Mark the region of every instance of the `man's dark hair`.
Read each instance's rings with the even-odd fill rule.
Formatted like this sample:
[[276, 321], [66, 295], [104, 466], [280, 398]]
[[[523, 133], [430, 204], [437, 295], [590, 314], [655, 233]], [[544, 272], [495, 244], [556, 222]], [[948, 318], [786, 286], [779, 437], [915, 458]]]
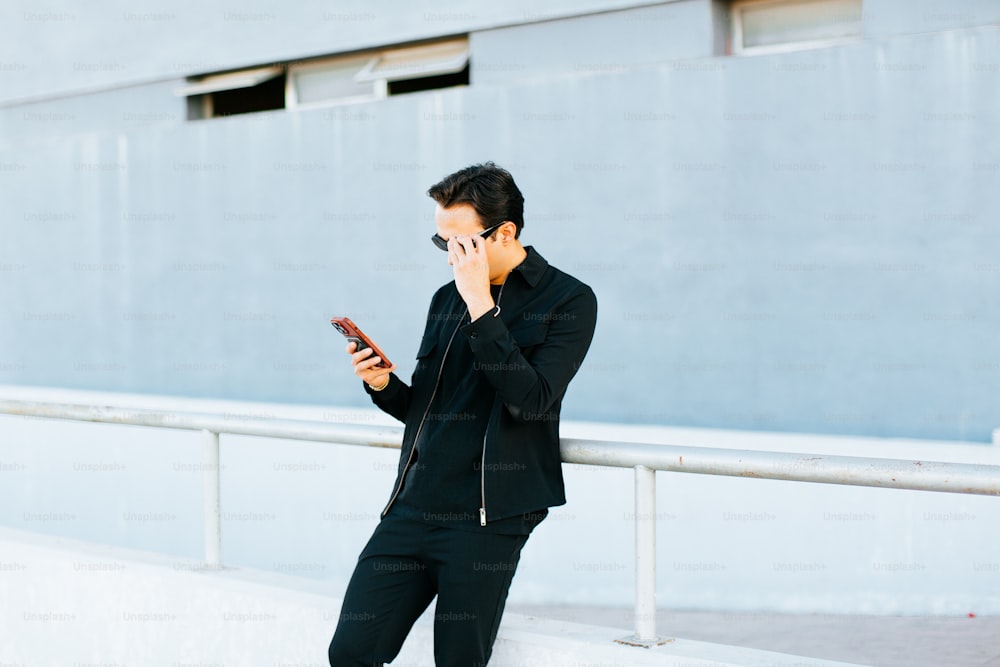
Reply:
[[523, 214], [524, 199], [510, 173], [492, 162], [469, 166], [446, 177], [429, 189], [427, 194], [444, 208], [463, 203], [471, 205], [478, 215], [484, 229], [508, 220], [516, 225], [515, 239], [519, 236], [524, 225]]

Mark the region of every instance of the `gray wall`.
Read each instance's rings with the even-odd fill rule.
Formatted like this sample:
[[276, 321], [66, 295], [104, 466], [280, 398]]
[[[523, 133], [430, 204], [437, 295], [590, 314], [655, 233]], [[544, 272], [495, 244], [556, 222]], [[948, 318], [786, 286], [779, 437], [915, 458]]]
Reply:
[[603, 74], [623, 72], [635, 66], [716, 55], [713, 38], [712, 3], [705, 1], [671, 3], [625, 11], [596, 14], [555, 21], [532, 23], [476, 32], [471, 35], [473, 79], [475, 85], [508, 84], [560, 74]]
[[[164, 62], [180, 60], [190, 42], [140, 59], [138, 48], [109, 41], [93, 52], [163, 76], [161, 83], [28, 104], [7, 103], [0, 116], [0, 304], [0, 383], [351, 405], [366, 403], [327, 319], [346, 313], [383, 344], [408, 376], [431, 291], [451, 277], [442, 254], [430, 245], [433, 203], [422, 193], [439, 177], [470, 162], [492, 159], [510, 168], [526, 196], [525, 243], [595, 287], [602, 308], [595, 344], [568, 397], [564, 414], [577, 419], [986, 441], [1000, 420], [997, 392], [1000, 370], [996, 209], [1000, 171], [998, 59], [1000, 36], [994, 2], [950, 3], [938, 18], [926, 2], [915, 19], [904, 2], [865, 2], [867, 40], [858, 44], [771, 56], [720, 57], [711, 3], [701, 1], [504, 28], [529, 18], [525, 4], [467, 21], [448, 34], [484, 24], [472, 34], [473, 86], [356, 105], [188, 122]], [[258, 46], [215, 33], [208, 60], [230, 50], [233, 64], [340, 50], [336, 39], [322, 47], [310, 22], [285, 17], [310, 37], [305, 43], [285, 29]], [[41, 56], [30, 56], [37, 82], [0, 68], [7, 100], [73, 86]], [[432, 30], [379, 14], [344, 45], [383, 44]], [[42, 23], [80, 41], [79, 28], [94, 24], [91, 14], [72, 25]], [[29, 22], [0, 42], [26, 47]], [[588, 33], [611, 63], [585, 58]], [[664, 17], [662, 43], [648, 27], [652, 13]], [[524, 76], [507, 76], [527, 64], [518, 52], [539, 60]], [[639, 26], [627, 50], [621, 36], [631, 22]], [[188, 26], [191, 10], [173, 5]]]

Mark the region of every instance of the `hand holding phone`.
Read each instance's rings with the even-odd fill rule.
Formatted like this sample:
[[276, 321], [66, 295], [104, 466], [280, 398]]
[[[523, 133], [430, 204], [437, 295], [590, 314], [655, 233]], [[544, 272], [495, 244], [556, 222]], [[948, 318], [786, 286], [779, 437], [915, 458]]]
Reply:
[[372, 355], [377, 356], [381, 359], [373, 368], [386, 369], [392, 368], [392, 364], [387, 358], [381, 350], [347, 317], [332, 317], [331, 324], [350, 342], [355, 342], [355, 353], [370, 347], [372, 350]]

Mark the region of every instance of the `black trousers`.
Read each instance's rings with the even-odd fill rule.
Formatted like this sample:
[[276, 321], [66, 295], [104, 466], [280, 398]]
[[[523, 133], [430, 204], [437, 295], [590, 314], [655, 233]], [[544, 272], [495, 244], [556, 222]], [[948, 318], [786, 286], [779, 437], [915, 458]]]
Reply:
[[490, 657], [510, 585], [528, 535], [502, 535], [436, 526], [417, 521], [395, 517], [390, 513], [378, 525], [361, 554], [345, 594], [337, 628], [329, 647], [329, 659], [332, 667], [376, 667], [392, 661], [397, 655], [413, 624], [437, 595], [434, 619], [434, 652], [436, 667], [485, 667]]

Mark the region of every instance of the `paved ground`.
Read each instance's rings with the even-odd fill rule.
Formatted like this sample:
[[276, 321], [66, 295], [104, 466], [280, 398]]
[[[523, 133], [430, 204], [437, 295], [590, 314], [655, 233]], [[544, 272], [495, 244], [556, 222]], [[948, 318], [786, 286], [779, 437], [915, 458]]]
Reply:
[[[1000, 617], [895, 617], [873, 616], [799, 615], [756, 613], [728, 613], [660, 611], [657, 615], [657, 628], [660, 635], [753, 648], [880, 667], [1000, 667]], [[516, 613], [624, 629], [623, 636], [631, 629], [632, 612], [628, 609], [605, 607], [507, 605], [507, 610]]]

